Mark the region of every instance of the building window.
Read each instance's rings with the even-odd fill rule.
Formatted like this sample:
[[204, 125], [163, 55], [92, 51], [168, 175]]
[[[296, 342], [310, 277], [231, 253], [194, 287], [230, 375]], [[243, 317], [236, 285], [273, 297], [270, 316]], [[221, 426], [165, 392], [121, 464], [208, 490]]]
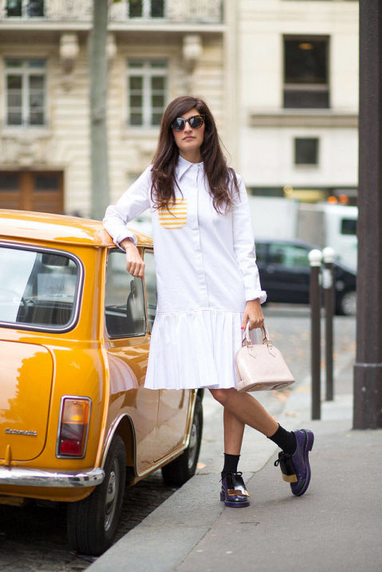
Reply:
[[329, 38], [289, 37], [284, 37], [284, 108], [329, 108], [329, 72], [328, 68], [329, 54]]
[[163, 18], [165, 17], [165, 0], [128, 0], [128, 18]]
[[295, 138], [294, 142], [295, 154], [295, 165], [318, 165], [318, 156], [319, 142], [318, 138]]
[[43, 126], [46, 122], [45, 116], [46, 88], [46, 80], [45, 61], [41, 59], [32, 59], [28, 60], [14, 59], [8, 59], [5, 63], [5, 75], [6, 95], [5, 102], [6, 108], [5, 117], [7, 126], [20, 126], [24, 127]]
[[6, 5], [6, 11], [7, 17], [44, 17], [44, 0], [7, 0]]
[[164, 61], [148, 61], [128, 60], [128, 125], [134, 127], [148, 127], [159, 126], [167, 99], [167, 63]]

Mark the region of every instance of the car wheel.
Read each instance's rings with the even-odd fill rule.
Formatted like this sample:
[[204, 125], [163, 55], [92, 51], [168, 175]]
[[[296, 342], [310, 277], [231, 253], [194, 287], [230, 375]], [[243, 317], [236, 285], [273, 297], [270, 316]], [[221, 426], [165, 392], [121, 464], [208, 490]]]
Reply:
[[343, 294], [340, 298], [338, 304], [338, 313], [342, 315], [355, 315], [357, 308], [357, 296], [356, 291], [348, 291]]
[[116, 531], [123, 501], [123, 495], [125, 487], [126, 467], [126, 455], [124, 443], [120, 435], [114, 435], [104, 466], [105, 478], [101, 485], [97, 486], [90, 496], [81, 501], [68, 504], [67, 526], [69, 542], [72, 549], [78, 553], [97, 556], [101, 554], [112, 544]]
[[162, 474], [165, 484], [169, 486], [181, 486], [195, 474], [200, 450], [202, 436], [203, 420], [203, 412], [201, 399], [198, 395], [196, 398], [195, 407], [189, 444], [182, 454], [173, 461], [162, 468]]

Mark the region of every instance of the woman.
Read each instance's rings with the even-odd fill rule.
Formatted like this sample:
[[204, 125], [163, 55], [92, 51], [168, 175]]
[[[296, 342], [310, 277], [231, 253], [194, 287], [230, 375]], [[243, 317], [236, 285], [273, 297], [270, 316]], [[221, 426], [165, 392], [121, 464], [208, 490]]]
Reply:
[[126, 223], [150, 207], [152, 215], [158, 294], [158, 305], [152, 335], [145, 387], [152, 389], [185, 389], [207, 387], [224, 408], [224, 464], [222, 472], [221, 500], [229, 507], [244, 507], [249, 505], [249, 496], [238, 465], [245, 424], [258, 430], [277, 444], [282, 450], [276, 463], [280, 465], [284, 479], [290, 482], [293, 494], [300, 496], [307, 490], [310, 479], [309, 453], [313, 445], [313, 433], [308, 430], [290, 432], [281, 427], [250, 394], [236, 392], [235, 354], [241, 345], [242, 332], [248, 321], [250, 329], [263, 327], [264, 321], [261, 305], [267, 296], [261, 289], [254, 248], [251, 220], [246, 189], [240, 177], [227, 165], [221, 149], [214, 119], [205, 102], [199, 98], [184, 96], [177, 98], [169, 104], [162, 118], [158, 147], [152, 163], [114, 206], [108, 206], [103, 224], [116, 244], [126, 251], [127, 269], [133, 276], [144, 277], [144, 263], [137, 249], [134, 234], [126, 228]]

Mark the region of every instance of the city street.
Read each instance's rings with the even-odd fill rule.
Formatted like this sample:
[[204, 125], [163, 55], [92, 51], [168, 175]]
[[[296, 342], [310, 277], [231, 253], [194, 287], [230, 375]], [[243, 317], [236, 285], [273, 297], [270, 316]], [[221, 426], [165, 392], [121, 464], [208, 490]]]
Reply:
[[[382, 0], [333, 0], [329, 1], [247, 0], [2, 0], [0, 15], [1, 112], [0, 143], [0, 350], [2, 364], [0, 405], [0, 572], [297, 572], [382, 572], [380, 475], [382, 471], [382, 295], [378, 278], [382, 269], [381, 201], [382, 107], [381, 59]], [[284, 389], [241, 395], [194, 389], [201, 386], [230, 388], [236, 365], [231, 361], [240, 345], [240, 299], [250, 322], [258, 324], [262, 302], [268, 341], [281, 352], [296, 381]], [[266, 364], [266, 375], [285, 382], [278, 370]], [[243, 377], [253, 376], [245, 355]], [[326, 330], [326, 315], [339, 313]], [[241, 491], [245, 503], [231, 502]], [[238, 470], [245, 484], [232, 476]]]
[[[66, 539], [65, 506], [38, 506], [31, 503], [23, 508], [0, 506], [0, 570], [9, 572], [43, 570], [52, 572], [57, 571], [77, 571], [86, 569], [93, 560], [80, 558], [69, 552]], [[296, 378], [296, 387], [309, 377], [310, 365], [310, 328], [309, 309], [305, 307], [268, 305], [265, 310], [266, 324], [275, 345], [281, 350]], [[173, 493], [173, 489], [165, 487], [159, 472], [127, 491], [117, 540], [131, 530]], [[220, 407], [206, 391], [204, 402], [204, 412], [205, 420], [203, 441], [198, 470], [199, 474], [216, 474], [216, 486], [218, 486], [222, 460], [222, 416]], [[355, 358], [355, 319], [347, 317], [336, 317], [334, 325], [335, 343], [335, 394], [349, 394], [352, 390], [352, 380], [349, 374], [349, 365]], [[268, 447], [267, 440], [247, 429], [245, 436], [242, 459], [240, 468], [243, 472], [260, 470], [261, 466], [256, 466], [256, 455], [262, 447]], [[288, 405], [285, 406], [289, 391], [277, 393], [261, 393], [260, 399], [276, 419], [282, 410], [288, 418]], [[324, 370], [322, 387], [324, 391]]]

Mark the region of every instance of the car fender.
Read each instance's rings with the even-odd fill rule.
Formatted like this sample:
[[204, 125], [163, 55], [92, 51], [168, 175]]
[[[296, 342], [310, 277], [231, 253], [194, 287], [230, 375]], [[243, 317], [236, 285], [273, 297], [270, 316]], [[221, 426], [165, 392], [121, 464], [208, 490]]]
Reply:
[[121, 413], [113, 422], [109, 428], [108, 432], [105, 439], [100, 466], [102, 468], [104, 467], [111, 443], [115, 434], [119, 434], [122, 438], [125, 444], [126, 452], [126, 460], [127, 466], [133, 466], [135, 472], [136, 460], [136, 436], [133, 422], [130, 416], [126, 413]]

